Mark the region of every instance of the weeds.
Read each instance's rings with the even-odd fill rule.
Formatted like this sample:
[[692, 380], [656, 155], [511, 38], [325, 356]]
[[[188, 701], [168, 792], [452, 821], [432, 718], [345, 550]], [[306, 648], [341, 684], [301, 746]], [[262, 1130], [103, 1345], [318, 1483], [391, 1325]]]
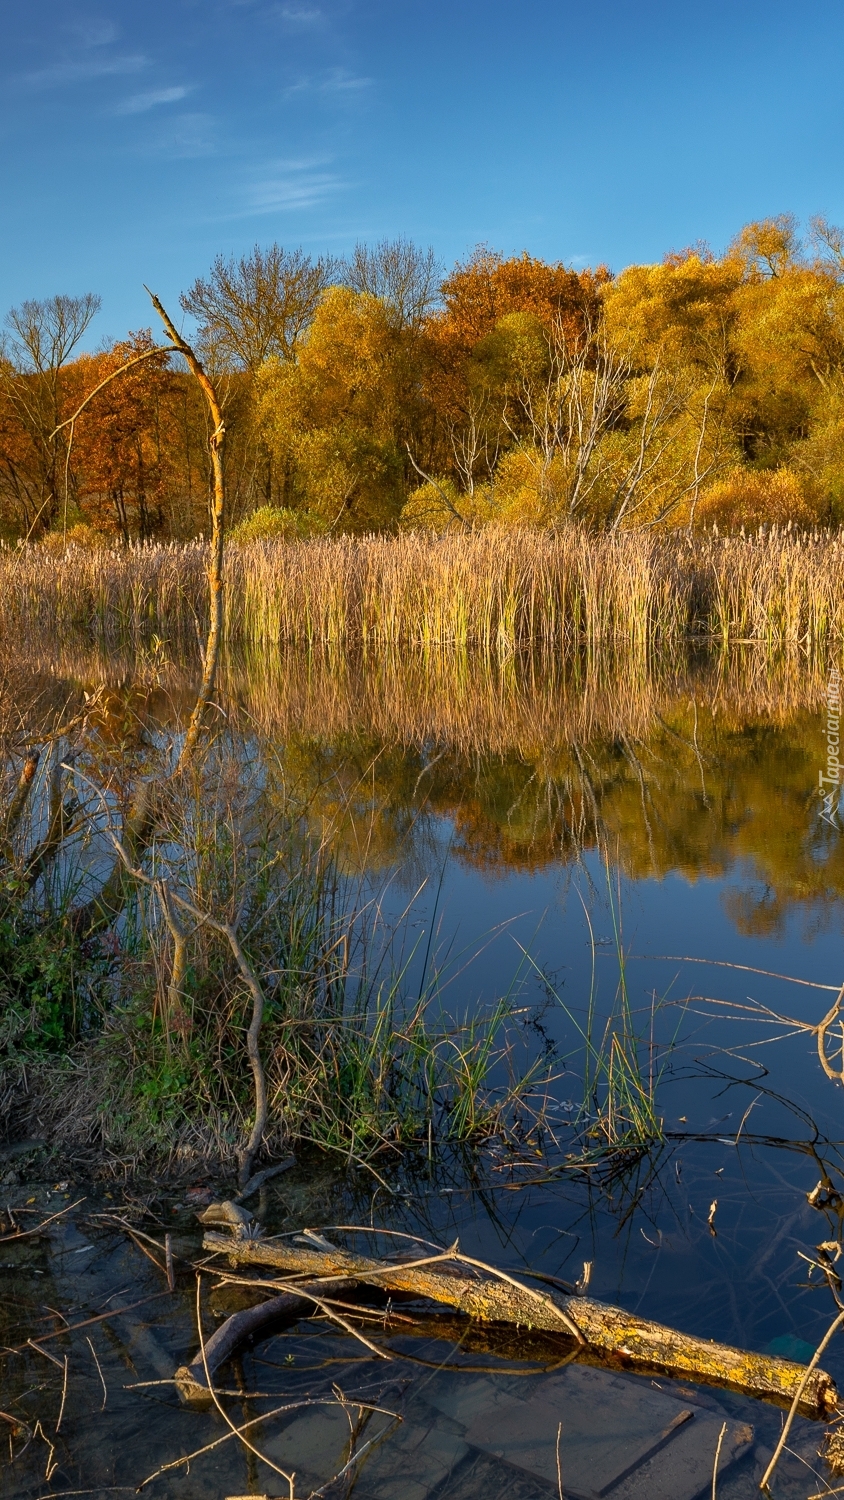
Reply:
[[608, 861], [605, 865], [618, 973], [613, 1003], [601, 1018], [596, 983], [596, 945], [588, 908], [580, 896], [589, 933], [592, 955], [591, 983], [584, 1016], [581, 1020], [543, 973], [542, 981], [549, 998], [562, 1009], [577, 1037], [577, 1049], [582, 1055], [581, 1100], [571, 1119], [577, 1150], [567, 1153], [567, 1158], [588, 1166], [608, 1157], [629, 1158], [664, 1143], [664, 1123], [657, 1106], [658, 1089], [668, 1061], [669, 1046], [659, 1055], [653, 1038], [658, 1001], [654, 998], [643, 1029], [641, 1017], [634, 1011], [629, 993], [618, 896], [613, 895]]

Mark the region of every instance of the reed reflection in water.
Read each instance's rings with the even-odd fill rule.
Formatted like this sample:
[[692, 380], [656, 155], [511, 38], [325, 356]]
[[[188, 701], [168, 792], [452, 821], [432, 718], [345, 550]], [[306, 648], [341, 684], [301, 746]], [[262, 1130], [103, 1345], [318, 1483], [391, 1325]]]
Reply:
[[[816, 922], [829, 916], [844, 890], [844, 857], [837, 829], [822, 819], [816, 782], [824, 751], [827, 664], [794, 651], [774, 659], [760, 650], [734, 647], [728, 654], [678, 653], [650, 657], [616, 650], [571, 659], [547, 650], [512, 655], [502, 662], [456, 650], [230, 652], [222, 665], [218, 702], [220, 721], [279, 760], [314, 828], [330, 828], [339, 858], [350, 869], [401, 868], [414, 883], [438, 856], [436, 829], [450, 824], [450, 850], [454, 860], [491, 876], [547, 868], [599, 847], [631, 878], [720, 876], [742, 865], [742, 885], [723, 894], [734, 923], [745, 933], [775, 933], [795, 906]], [[54, 653], [45, 646], [7, 670], [3, 702], [13, 715], [69, 711], [97, 688], [103, 691], [100, 734], [124, 741], [179, 731], [191, 704], [199, 662], [158, 640], [135, 654], [107, 653], [78, 643]]]

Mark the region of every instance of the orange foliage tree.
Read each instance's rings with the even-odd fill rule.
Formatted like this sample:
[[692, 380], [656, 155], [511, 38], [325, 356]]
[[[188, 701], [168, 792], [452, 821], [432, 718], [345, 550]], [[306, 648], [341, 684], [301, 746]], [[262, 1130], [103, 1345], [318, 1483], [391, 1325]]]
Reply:
[[[100, 531], [116, 531], [126, 543], [135, 538], [144, 541], [165, 529], [165, 505], [179, 478], [178, 386], [167, 352], [152, 355], [104, 387], [75, 425], [72, 456], [76, 478], [76, 500], [84, 519]], [[135, 357], [156, 347], [150, 329], [139, 331], [102, 354], [81, 357], [73, 366], [74, 383], [81, 392], [91, 389]]]
[[534, 330], [577, 346], [599, 319], [602, 289], [610, 279], [608, 270], [576, 272], [559, 263], [549, 264], [526, 253], [510, 258], [481, 246], [464, 264], [458, 264], [441, 285], [441, 307], [428, 319], [425, 327], [427, 362], [425, 387], [430, 417], [425, 457], [430, 465], [472, 490], [476, 466], [491, 470], [506, 442], [507, 370], [503, 368], [495, 332], [530, 340]]

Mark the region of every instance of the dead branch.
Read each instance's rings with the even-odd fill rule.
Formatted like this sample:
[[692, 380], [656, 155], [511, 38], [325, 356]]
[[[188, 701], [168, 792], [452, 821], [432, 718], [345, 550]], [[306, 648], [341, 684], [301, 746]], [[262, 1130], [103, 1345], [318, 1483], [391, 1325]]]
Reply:
[[419, 465], [414, 457], [409, 444], [405, 445], [412, 466], [416, 472], [424, 481], [435, 489], [453, 518], [459, 522], [463, 529], [467, 531], [471, 530], [470, 524], [466, 519], [456, 508], [443, 486], [434, 478], [426, 473]]
[[313, 1281], [231, 1315], [215, 1332], [205, 1345], [205, 1364], [200, 1350], [188, 1365], [181, 1366], [175, 1373], [175, 1382], [181, 1398], [186, 1403], [210, 1401], [210, 1394], [205, 1375], [205, 1365], [211, 1375], [228, 1360], [240, 1345], [270, 1323], [291, 1322], [318, 1310], [323, 1296], [354, 1288], [355, 1281], [342, 1282], [332, 1279], [327, 1281]]
[[166, 1030], [168, 1037], [173, 1026], [184, 1022], [185, 1016], [182, 994], [187, 968], [187, 945], [189, 933], [177, 916], [167, 883], [161, 880], [158, 885], [159, 904], [165, 921], [173, 941], [173, 954], [167, 992], [167, 1005]]
[[798, 1391], [799, 1412], [812, 1418], [827, 1417], [838, 1401], [835, 1386], [829, 1374], [774, 1356], [757, 1354], [721, 1345], [639, 1318], [622, 1309], [577, 1296], [537, 1294], [514, 1280], [501, 1281], [488, 1275], [467, 1276], [458, 1270], [429, 1269], [432, 1260], [449, 1261], [448, 1251], [423, 1263], [384, 1263], [336, 1249], [330, 1253], [276, 1242], [242, 1240], [211, 1232], [204, 1237], [203, 1248], [227, 1255], [234, 1264], [262, 1265], [309, 1277], [335, 1275], [441, 1302], [483, 1322], [500, 1322], [568, 1337], [567, 1324], [573, 1323], [591, 1348], [612, 1354], [631, 1370], [658, 1369], [667, 1374], [740, 1391], [780, 1405], [791, 1405]]
[[827, 1076], [833, 1081], [844, 1083], [844, 1055], [842, 1055], [842, 1067], [838, 1070], [834, 1069], [828, 1059], [826, 1051], [826, 1040], [828, 1028], [840, 1017], [842, 1006], [844, 1002], [844, 985], [837, 994], [834, 1004], [823, 1018], [816, 1028], [808, 1028], [816, 1031], [817, 1050], [820, 1063]]
[[249, 1139], [239, 1156], [239, 1185], [244, 1191], [251, 1181], [251, 1169], [266, 1127], [268, 1105], [265, 1078], [259, 1045], [259, 1039], [265, 1006], [263, 991], [240, 943], [235, 927], [230, 923], [219, 921], [206, 912], [201, 911], [188, 900], [172, 889], [163, 878], [155, 879], [134, 865], [129, 851], [115, 834], [111, 832], [110, 837], [125, 870], [137, 881], [155, 889], [172, 911], [174, 903], [200, 923], [210, 927], [226, 938], [244, 981], [252, 996], [253, 1012], [247, 1035], [247, 1050], [253, 1075], [255, 1099], [255, 1119]]
[[5, 1243], [39, 1235], [43, 1232], [45, 1228], [56, 1220], [67, 1214], [86, 1201], [84, 1197], [71, 1204], [67, 1205], [29, 1230], [21, 1230], [16, 1227], [14, 1233], [0, 1236], [0, 1243]]
[[803, 1368], [801, 1381], [794, 1392], [789, 1412], [777, 1445], [758, 1487], [765, 1493], [769, 1492], [769, 1482], [785, 1445], [795, 1416], [801, 1409], [801, 1404], [813, 1375], [817, 1372], [817, 1364], [822, 1354], [834, 1335], [844, 1322], [844, 1309], [834, 1320], [821, 1341], [808, 1365]]
[[145, 288], [170, 337], [173, 347], [181, 354], [201, 388], [208, 404], [213, 425], [209, 440], [213, 478], [213, 493], [211, 507], [212, 534], [208, 570], [209, 598], [209, 627], [204, 653], [204, 667], [202, 680], [174, 774], [178, 775], [186, 766], [192, 756], [199, 738], [205, 712], [212, 699], [220, 650], [223, 621], [223, 577], [225, 502], [225, 485], [223, 461], [225, 425], [221, 406], [214, 386], [193, 349], [178, 331], [157, 296]]
[[18, 781], [16, 789], [8, 806], [5, 819], [4, 837], [7, 842], [19, 823], [32, 788], [40, 757], [39, 749], [33, 748], [27, 754]]
[[254, 1446], [234, 1425], [219, 1400], [210, 1375], [202, 1326], [201, 1307], [201, 1275], [198, 1271], [197, 1276], [196, 1303], [196, 1315], [202, 1365], [207, 1389], [213, 1403], [225, 1424], [249, 1452], [262, 1461], [288, 1483], [290, 1500], [294, 1500], [294, 1482], [293, 1475], [280, 1468], [269, 1458]]
[[33, 1339], [29, 1339], [22, 1345], [5, 1348], [2, 1352], [7, 1355], [23, 1352], [30, 1346], [42, 1354], [47, 1352], [41, 1346], [46, 1342], [68, 1335], [97, 1323], [113, 1319], [155, 1300], [171, 1295], [168, 1291], [148, 1295], [125, 1307], [120, 1307], [88, 1318], [76, 1324], [66, 1326]]
[[267, 1168], [250, 1177], [240, 1191], [236, 1201], [240, 1204], [250, 1197], [270, 1180], [274, 1177], [292, 1168], [296, 1163], [296, 1156], [290, 1156], [281, 1162]]

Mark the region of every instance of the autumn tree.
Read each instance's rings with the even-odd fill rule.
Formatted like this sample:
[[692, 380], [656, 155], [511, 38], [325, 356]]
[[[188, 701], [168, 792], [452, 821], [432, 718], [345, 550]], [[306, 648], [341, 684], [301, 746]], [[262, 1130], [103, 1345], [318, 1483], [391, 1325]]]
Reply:
[[400, 331], [419, 331], [436, 306], [441, 278], [441, 268], [431, 247], [424, 249], [399, 236], [396, 240], [383, 239], [373, 246], [358, 242], [343, 269], [343, 282], [354, 291], [380, 299], [388, 309]]
[[0, 353], [0, 437], [3, 442], [2, 467], [7, 495], [13, 497], [26, 528], [47, 527], [57, 518], [71, 480], [67, 462], [68, 432], [58, 429], [64, 414], [65, 368], [100, 306], [100, 297], [90, 293], [80, 296], [57, 295], [44, 300], [28, 300], [8, 313]]
[[[167, 351], [157, 352], [151, 330], [145, 329], [112, 346], [106, 353], [78, 360], [73, 368], [74, 384], [80, 392], [95, 389], [110, 373], [127, 367], [124, 374], [103, 387], [75, 428], [73, 453], [79, 477], [77, 483], [78, 502], [85, 518], [103, 529], [116, 529], [123, 541], [147, 540], [165, 529], [165, 511], [185, 472], [179, 461], [179, 391]], [[139, 355], [149, 355], [142, 362], [132, 363]]]
[[844, 447], [843, 373], [844, 369], [844, 303], [836, 228], [818, 220], [815, 261], [804, 256], [793, 217], [781, 216], [745, 226], [721, 259], [692, 252], [670, 257], [660, 266], [629, 267], [606, 293], [605, 304], [610, 332], [645, 374], [657, 365], [672, 373], [682, 394], [665, 469], [664, 502], [653, 510], [654, 519], [678, 519], [690, 505], [690, 522], [708, 485], [711, 491], [698, 516], [730, 525], [731, 510], [744, 525], [783, 520], [789, 505], [795, 521], [832, 519], [837, 512]]
[[404, 465], [401, 442], [415, 346], [398, 327], [389, 307], [377, 297], [336, 285], [324, 293], [308, 333], [299, 345], [295, 362], [270, 361], [260, 376], [260, 417], [265, 438], [279, 466], [287, 465], [292, 473], [290, 499], [318, 530], [369, 530], [392, 525], [404, 499]]
[[803, 240], [793, 216], [781, 215], [747, 224], [719, 256], [702, 244], [668, 254], [661, 264], [630, 266], [616, 276], [480, 248], [442, 278], [433, 253], [402, 238], [357, 247], [343, 264], [274, 245], [216, 261], [183, 297], [225, 411], [225, 455], [215, 454], [208, 405], [176, 355], [145, 360], [94, 402], [83, 430], [62, 425], [76, 393], [144, 345], [144, 332], [94, 356], [79, 354], [79, 344], [99, 303], [93, 296], [24, 303], [10, 314], [0, 354], [0, 519], [8, 536], [81, 515], [127, 539], [162, 534], [185, 536], [210, 526], [217, 479], [211, 457], [224, 463], [229, 523], [247, 520], [253, 535], [416, 526], [463, 527], [486, 523], [620, 527], [832, 522], [844, 517], [844, 231], [817, 216]]
[[300, 249], [286, 250], [275, 242], [266, 248], [256, 245], [250, 253], [239, 258], [217, 256], [207, 277], [200, 277], [180, 299], [183, 309], [197, 320], [197, 342], [210, 369], [214, 370], [226, 414], [229, 437], [227, 460], [231, 519], [235, 519], [253, 504], [284, 501], [285, 471], [276, 472], [256, 421], [255, 378], [268, 361], [289, 362], [313, 317], [321, 295], [338, 273], [337, 263], [325, 256], [315, 260]]
[[482, 246], [464, 263], [459, 265], [441, 282], [441, 306], [427, 319], [425, 390], [430, 418], [420, 446], [427, 466], [455, 480], [464, 489], [473, 492], [477, 478], [488, 482], [500, 458], [518, 439], [513, 430], [514, 413], [511, 395], [513, 372], [526, 357], [547, 369], [549, 337], [563, 338], [573, 351], [599, 315], [601, 289], [608, 279], [607, 271], [577, 273], [559, 263], [548, 264], [526, 253], [508, 259]]
[[746, 277], [778, 278], [799, 262], [801, 255], [801, 248], [796, 217], [789, 213], [747, 223], [733, 241], [728, 252], [728, 258], [733, 258], [741, 263]]
[[289, 252], [275, 242], [266, 249], [256, 245], [250, 254], [236, 259], [217, 256], [207, 278], [199, 278], [180, 299], [183, 309], [197, 320], [201, 345], [214, 367], [243, 369], [254, 375], [268, 359], [290, 360], [297, 344], [313, 317], [321, 295], [333, 278], [334, 263], [322, 257], [315, 261], [300, 249]]

